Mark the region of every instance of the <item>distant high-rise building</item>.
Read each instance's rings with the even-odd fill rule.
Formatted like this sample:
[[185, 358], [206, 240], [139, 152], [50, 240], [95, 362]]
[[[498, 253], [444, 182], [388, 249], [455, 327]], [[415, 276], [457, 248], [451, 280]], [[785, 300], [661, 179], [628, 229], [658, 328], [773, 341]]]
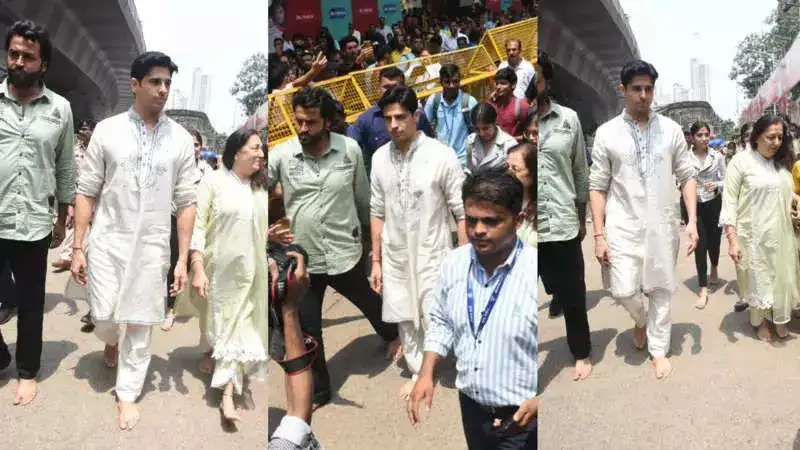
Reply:
[[690, 63], [692, 100], [710, 102], [710, 79], [709, 66], [700, 62], [695, 58], [691, 58]]
[[195, 110], [199, 110], [200, 102], [200, 92], [201, 84], [202, 72], [200, 68], [195, 68], [193, 73], [192, 86], [190, 100], [189, 104], [190, 108]]
[[189, 109], [189, 100], [183, 93], [180, 89], [172, 89], [166, 104], [166, 109]]
[[681, 102], [690, 100], [690, 94], [689, 89], [678, 83], [673, 84], [673, 102]]
[[198, 102], [197, 109], [198, 110], [208, 114], [210, 109], [211, 91], [211, 79], [209, 74], [203, 74], [200, 79], [200, 85]]

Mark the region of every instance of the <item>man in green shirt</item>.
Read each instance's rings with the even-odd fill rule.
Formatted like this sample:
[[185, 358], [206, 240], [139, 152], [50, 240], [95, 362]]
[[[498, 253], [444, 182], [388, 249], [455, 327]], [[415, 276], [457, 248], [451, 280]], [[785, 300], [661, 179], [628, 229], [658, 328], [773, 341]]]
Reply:
[[300, 313], [303, 330], [319, 342], [319, 354], [312, 367], [314, 382], [314, 402], [317, 407], [329, 403], [331, 396], [330, 381], [325, 359], [322, 335], [322, 304], [327, 286], [331, 286], [361, 310], [376, 331], [386, 342], [390, 342], [389, 355], [398, 359], [399, 342], [397, 325], [382, 322], [382, 299], [369, 285], [363, 260], [364, 242], [369, 240], [370, 189], [361, 149], [354, 139], [328, 131], [335, 112], [333, 99], [325, 89], [315, 87], [302, 89], [293, 97], [292, 104], [298, 126], [297, 136], [271, 150], [268, 157], [269, 180], [282, 186], [286, 215], [290, 220], [295, 242], [306, 250], [311, 283], [309, 291], [300, 301]]
[[[8, 79], [0, 85], [0, 268], [8, 263], [15, 280], [18, 308], [16, 362], [18, 381], [13, 404], [29, 404], [37, 395], [36, 378], [40, 367], [45, 289], [48, 249], [59, 245], [64, 238], [68, 206], [72, 204], [76, 186], [76, 165], [74, 157], [73, 117], [69, 102], [45, 87], [42, 80], [53, 52], [48, 33], [42, 26], [29, 21], [17, 21], [9, 30], [6, 37]], [[0, 370], [7, 368], [12, 358], [0, 334]], [[58, 215], [54, 227], [53, 218], [57, 206]]]

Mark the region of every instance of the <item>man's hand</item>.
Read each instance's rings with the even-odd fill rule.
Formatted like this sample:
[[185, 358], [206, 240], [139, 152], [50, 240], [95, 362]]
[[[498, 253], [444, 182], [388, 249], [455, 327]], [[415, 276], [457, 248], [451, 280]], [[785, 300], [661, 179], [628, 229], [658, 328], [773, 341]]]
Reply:
[[370, 285], [373, 290], [377, 293], [382, 295], [382, 267], [380, 261], [373, 261], [372, 264], [370, 276]]
[[513, 417], [514, 421], [522, 428], [527, 427], [530, 423], [538, 414], [539, 400], [537, 396], [522, 403]]
[[412, 426], [420, 422], [419, 403], [424, 400], [428, 411], [431, 407], [434, 393], [434, 381], [432, 375], [426, 376], [420, 375], [414, 386], [407, 405], [407, 413]]
[[609, 248], [604, 236], [598, 236], [595, 240], [595, 255], [598, 261], [602, 266], [606, 266], [610, 264], [610, 259]]
[[80, 286], [85, 286], [87, 283], [88, 274], [87, 273], [87, 261], [83, 250], [79, 248], [74, 248], [72, 252], [71, 273], [74, 281]]
[[289, 309], [295, 310], [299, 308], [299, 299], [308, 291], [310, 284], [310, 277], [306, 268], [306, 263], [302, 254], [295, 252], [286, 252], [287, 256], [294, 258], [298, 263], [294, 272], [294, 278], [293, 282], [289, 284], [283, 305], [283, 311], [287, 311]]
[[187, 261], [182, 259], [178, 259], [176, 266], [174, 270], [174, 281], [171, 287], [170, 291], [170, 295], [174, 297], [183, 292], [186, 286], [189, 284], [187, 270]]
[[690, 219], [686, 226], [685, 230], [688, 238], [687, 251], [687, 256], [691, 255], [695, 251], [697, 247], [698, 241], [698, 237], [696, 220]]
[[65, 222], [61, 220], [57, 220], [53, 228], [52, 233], [52, 239], [50, 244], [50, 248], [53, 249], [59, 247], [63, 241], [65, 237]]

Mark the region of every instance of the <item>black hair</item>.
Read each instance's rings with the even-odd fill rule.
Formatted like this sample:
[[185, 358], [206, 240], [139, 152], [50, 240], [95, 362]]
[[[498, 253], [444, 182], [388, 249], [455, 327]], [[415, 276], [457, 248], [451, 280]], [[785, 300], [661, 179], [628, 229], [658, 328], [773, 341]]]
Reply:
[[203, 143], [203, 139], [201, 133], [195, 128], [187, 125], [186, 129], [200, 144], [202, 147]]
[[500, 69], [495, 73], [495, 82], [503, 81], [507, 81], [512, 85], [516, 85], [518, 79], [516, 74], [514, 70], [508, 67]]
[[704, 128], [706, 128], [709, 132], [710, 133], [711, 132], [711, 128], [709, 124], [703, 121], [699, 120], [695, 122], [694, 122], [690, 128], [689, 133], [693, 136], [699, 132]]
[[497, 112], [495, 108], [490, 104], [486, 102], [481, 102], [475, 106], [472, 110], [470, 114], [471, 122], [477, 125], [478, 123], [487, 124], [496, 124], [497, 118]]
[[460, 76], [460, 68], [455, 64], [445, 64], [440, 68], [439, 75], [440, 79], [448, 79]]
[[380, 70], [379, 74], [379, 78], [384, 78], [389, 80], [393, 80], [398, 78], [402, 78], [403, 82], [405, 82], [405, 76], [404, 72], [395, 66], [389, 66], [391, 67], [386, 67]]
[[531, 142], [526, 141], [518, 144], [512, 147], [508, 150], [507, 155], [520, 151], [524, 152], [523, 159], [527, 170], [532, 178], [532, 184], [529, 190], [529, 195], [530, 199], [525, 211], [526, 219], [534, 224], [535, 227], [538, 227], [537, 206], [538, 196], [537, 198], [538, 184], [538, 166], [537, 155], [538, 151], [535, 145]]
[[305, 109], [319, 108], [321, 117], [325, 120], [332, 120], [335, 113], [333, 98], [327, 90], [321, 87], [305, 87], [295, 94], [292, 99], [292, 106], [295, 111], [299, 106]]
[[286, 10], [283, 0], [272, 0], [268, 8], [268, 16], [273, 17], [277, 14], [277, 10], [280, 6], [280, 8], [284, 9], [284, 13]]
[[[235, 131], [230, 135], [226, 141], [225, 147], [221, 158], [223, 164], [228, 170], [232, 170], [236, 154], [246, 145], [248, 140], [253, 136], [258, 136], [259, 132], [252, 128], [243, 128]], [[250, 177], [253, 187], [266, 189], [268, 185], [268, 179], [267, 172], [263, 164], [261, 169]]]
[[380, 44], [380, 43], [373, 46], [373, 50], [376, 61], [381, 61], [386, 58], [386, 56], [389, 52], [389, 47], [385, 44]]
[[29, 20], [21, 20], [14, 23], [7, 32], [5, 46], [7, 52], [10, 48], [10, 42], [14, 36], [19, 36], [23, 38], [40, 44], [40, 57], [43, 63], [49, 63], [52, 56], [52, 45], [50, 39], [49, 33], [46, 28]]
[[282, 85], [284, 80], [289, 74], [291, 69], [290, 65], [280, 60], [279, 62], [269, 65], [268, 87], [268, 91], [271, 92], [278, 88]]
[[542, 77], [547, 81], [552, 81], [554, 74], [554, 69], [551, 61], [548, 54], [543, 51], [539, 51], [537, 57], [537, 64], [540, 68], [542, 73]]
[[744, 147], [746, 143], [745, 140], [745, 136], [747, 132], [752, 130], [753, 126], [753, 124], [748, 122], [743, 124], [740, 129], [740, 140], [739, 138], [740, 145]]
[[170, 57], [163, 53], [154, 51], [146, 52], [138, 56], [132, 63], [130, 75], [131, 77], [140, 81], [149, 74], [152, 69], [156, 67], [160, 67], [167, 68], [171, 75], [178, 71], [177, 65], [172, 61]]
[[348, 35], [343, 38], [339, 41], [340, 48], [343, 52], [344, 51], [348, 43], [353, 42], [357, 44], [358, 44], [358, 40], [353, 36], [352, 35]]
[[413, 88], [403, 85], [396, 85], [387, 90], [381, 97], [378, 102], [378, 106], [382, 110], [393, 104], [399, 104], [409, 111], [412, 114], [416, 112], [419, 106], [419, 102], [416, 93]]
[[627, 87], [632, 81], [635, 76], [650, 76], [654, 85], [658, 78], [658, 73], [653, 65], [642, 60], [634, 60], [625, 64], [621, 70], [620, 79], [623, 86]]
[[462, 187], [462, 201], [466, 204], [467, 200], [490, 203], [505, 208], [515, 217], [519, 215], [522, 209], [523, 193], [523, 186], [520, 181], [504, 170], [490, 169], [488, 170], [480, 170], [468, 176], [465, 181]]
[[793, 144], [787, 123], [779, 116], [765, 114], [754, 123], [750, 143], [753, 150], [757, 149], [756, 143], [759, 137], [766, 132], [771, 125], [782, 124], [782, 142], [780, 147], [773, 158], [773, 161], [776, 169], [783, 168], [791, 172], [794, 162], [794, 157], [792, 149]]
[[80, 121], [79, 121], [77, 125], [76, 132], [81, 130], [82, 128], [86, 127], [90, 129], [93, 132], [96, 126], [96, 121], [89, 119], [84, 119]]

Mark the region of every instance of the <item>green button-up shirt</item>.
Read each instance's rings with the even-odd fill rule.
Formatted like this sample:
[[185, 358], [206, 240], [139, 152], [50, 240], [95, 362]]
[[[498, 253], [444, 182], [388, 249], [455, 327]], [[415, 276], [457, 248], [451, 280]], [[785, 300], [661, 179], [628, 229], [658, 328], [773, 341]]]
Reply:
[[0, 239], [23, 241], [34, 241], [42, 239], [52, 232], [54, 216], [57, 204], [72, 204], [76, 186], [77, 169], [74, 152], [73, 115], [68, 101], [45, 87], [39, 96], [23, 107], [8, 88], [7, 81], [0, 84]]
[[335, 275], [345, 273], [354, 267], [363, 255], [362, 238], [362, 227], [369, 224], [370, 188], [360, 147], [353, 139], [334, 133], [330, 133], [330, 146], [318, 159], [304, 152], [299, 141], [296, 137], [272, 149], [268, 154], [269, 179], [281, 183], [286, 212], [291, 224], [296, 243], [305, 249], [309, 256], [308, 273]]
[[585, 144], [581, 124], [575, 111], [560, 105], [553, 103], [539, 120], [540, 147], [538, 161], [538, 242], [553, 242], [570, 240], [576, 237], [580, 226], [576, 204], [585, 204], [588, 200], [588, 168]]

